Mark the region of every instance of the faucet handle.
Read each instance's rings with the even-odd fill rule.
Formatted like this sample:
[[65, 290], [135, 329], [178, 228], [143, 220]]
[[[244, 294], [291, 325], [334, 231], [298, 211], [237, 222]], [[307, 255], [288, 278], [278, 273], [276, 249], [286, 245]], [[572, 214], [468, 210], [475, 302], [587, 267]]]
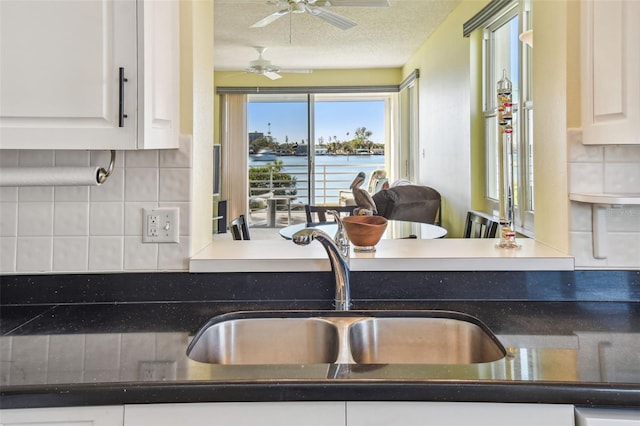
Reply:
[[334, 240], [341, 253], [348, 259], [349, 253], [350, 243], [344, 229], [343, 223], [339, 213], [335, 210], [327, 210], [327, 213], [333, 215], [336, 222], [338, 226], [338, 228], [334, 237]]

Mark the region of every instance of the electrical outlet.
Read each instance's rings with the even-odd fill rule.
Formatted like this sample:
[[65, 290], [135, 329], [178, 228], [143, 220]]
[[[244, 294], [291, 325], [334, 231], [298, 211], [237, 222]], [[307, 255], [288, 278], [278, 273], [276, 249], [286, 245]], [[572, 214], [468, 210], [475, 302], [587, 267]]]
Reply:
[[177, 375], [176, 361], [140, 361], [139, 364], [138, 379], [142, 381], [156, 381], [175, 380]]
[[175, 207], [170, 208], [142, 209], [143, 224], [142, 243], [179, 243], [179, 208]]

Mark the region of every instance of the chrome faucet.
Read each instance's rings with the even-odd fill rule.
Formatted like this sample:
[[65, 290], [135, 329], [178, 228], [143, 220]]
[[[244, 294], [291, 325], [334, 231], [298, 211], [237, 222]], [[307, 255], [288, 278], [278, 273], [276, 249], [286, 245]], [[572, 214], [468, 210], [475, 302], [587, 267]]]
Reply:
[[350, 294], [348, 251], [346, 257], [342, 252], [332, 238], [324, 232], [318, 229], [306, 228], [295, 233], [292, 237], [294, 243], [300, 245], [308, 245], [311, 241], [316, 240], [322, 244], [328, 254], [330, 263], [335, 279], [335, 309], [342, 311], [349, 310], [351, 305]]
[[327, 210], [327, 213], [332, 214], [336, 223], [338, 227], [334, 237], [334, 241], [337, 247], [345, 258], [348, 260], [349, 258], [349, 254], [350, 244], [344, 229], [343, 223], [339, 213], [335, 210]]

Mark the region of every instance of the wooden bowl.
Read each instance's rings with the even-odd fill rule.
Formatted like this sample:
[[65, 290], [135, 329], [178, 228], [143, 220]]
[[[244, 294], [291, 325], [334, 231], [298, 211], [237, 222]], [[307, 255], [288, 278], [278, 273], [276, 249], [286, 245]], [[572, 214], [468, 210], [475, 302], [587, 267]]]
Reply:
[[359, 247], [374, 247], [380, 240], [387, 227], [387, 219], [381, 216], [347, 216], [342, 218], [343, 225], [349, 239], [354, 246]]

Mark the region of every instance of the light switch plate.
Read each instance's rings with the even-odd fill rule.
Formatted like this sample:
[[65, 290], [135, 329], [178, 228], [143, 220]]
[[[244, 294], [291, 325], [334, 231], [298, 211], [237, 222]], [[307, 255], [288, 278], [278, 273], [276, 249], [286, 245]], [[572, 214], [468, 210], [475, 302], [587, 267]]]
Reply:
[[175, 207], [166, 208], [143, 209], [142, 240], [143, 243], [179, 243], [179, 208]]

